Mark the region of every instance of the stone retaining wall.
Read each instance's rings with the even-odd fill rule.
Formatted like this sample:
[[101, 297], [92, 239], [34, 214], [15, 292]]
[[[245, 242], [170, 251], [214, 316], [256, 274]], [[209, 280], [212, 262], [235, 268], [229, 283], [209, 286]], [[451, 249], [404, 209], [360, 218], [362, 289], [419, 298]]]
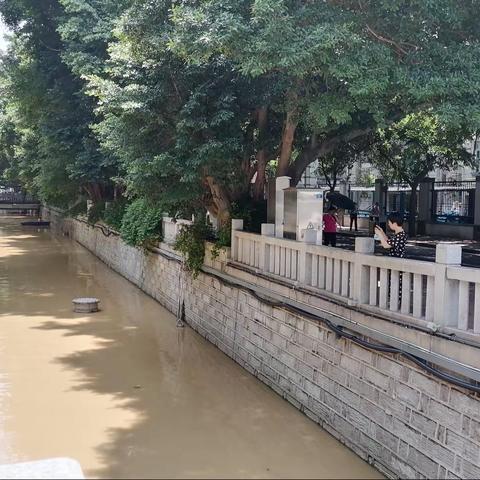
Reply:
[[194, 329], [367, 461], [390, 476], [406, 478], [480, 478], [480, 397], [432, 377], [400, 356], [380, 353], [366, 349], [344, 338], [339, 338], [321, 323], [267, 304], [246, 291], [224, 284], [216, 278], [203, 274], [194, 280], [187, 276], [181, 284], [179, 264], [162, 256], [127, 246], [117, 235], [106, 236], [101, 231], [79, 221], [63, 220], [52, 211], [45, 210], [44, 215], [113, 269], [128, 279], [171, 311], [177, 313], [182, 291], [184, 296], [186, 321]]

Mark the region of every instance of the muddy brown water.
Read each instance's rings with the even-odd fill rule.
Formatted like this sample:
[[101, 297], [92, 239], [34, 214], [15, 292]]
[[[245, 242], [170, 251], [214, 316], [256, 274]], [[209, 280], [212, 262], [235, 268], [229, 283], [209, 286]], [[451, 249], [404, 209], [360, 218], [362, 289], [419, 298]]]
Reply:
[[[87, 478], [379, 478], [380, 474], [289, 404], [189, 328], [177, 330], [174, 317], [157, 303], [107, 267], [82, 247], [67, 239], [55, 237], [49, 230], [40, 231], [20, 226], [20, 219], [0, 216], [0, 464], [64, 456], [79, 460]], [[101, 299], [101, 312], [89, 315], [73, 314], [71, 300], [79, 296], [94, 296]]]

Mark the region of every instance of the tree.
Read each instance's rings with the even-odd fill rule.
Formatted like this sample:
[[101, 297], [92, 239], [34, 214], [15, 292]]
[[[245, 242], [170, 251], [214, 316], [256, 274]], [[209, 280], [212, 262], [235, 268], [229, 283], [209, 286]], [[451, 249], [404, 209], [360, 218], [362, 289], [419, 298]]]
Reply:
[[373, 143], [370, 148], [369, 156], [381, 173], [388, 177], [395, 178], [399, 181], [404, 182], [411, 187], [409, 227], [409, 234], [413, 236], [416, 232], [417, 190], [420, 183], [434, 168], [449, 169], [462, 165], [473, 164], [474, 158], [464, 147], [465, 140], [472, 137], [467, 127], [446, 125], [436, 116], [426, 113], [410, 114], [410, 115], [386, 129], [378, 131]]
[[277, 175], [289, 175], [297, 183], [308, 164], [328, 155], [340, 145], [364, 136], [401, 118], [412, 111], [432, 107], [444, 119], [468, 120], [479, 125], [478, 108], [472, 108], [472, 98], [478, 98], [480, 73], [476, 66], [480, 58], [479, 33], [474, 21], [476, 8], [473, 1], [444, 0], [440, 2], [426, 2], [422, 0], [378, 1], [329, 0], [323, 1], [287, 0], [212, 0], [208, 2], [179, 2], [171, 9], [174, 28], [171, 39], [172, 49], [195, 66], [227, 58], [244, 76], [267, 81], [271, 87], [270, 95], [257, 98], [257, 105], [267, 108], [282, 125], [273, 150], [278, 161]]
[[157, 0], [152, 2], [138, 2], [129, 9], [118, 26], [116, 40], [110, 45], [109, 77], [90, 76], [90, 90], [99, 102], [98, 112], [102, 119], [94, 129], [103, 146], [120, 160], [121, 176], [129, 196], [147, 198], [171, 211], [206, 208], [223, 223], [228, 223], [233, 203], [250, 194], [251, 182], [257, 173], [253, 196], [262, 197], [269, 147], [270, 129], [274, 128], [275, 122], [267, 122], [269, 112], [256, 102], [252, 105], [251, 98], [262, 97], [266, 84], [244, 76], [234, 68], [231, 62], [220, 59], [200, 65], [188, 64], [169, 49], [169, 39], [172, 34], [171, 1]]
[[14, 125], [9, 117], [7, 110], [5, 97], [0, 97], [0, 178], [13, 177], [17, 176], [12, 172], [8, 172], [14, 161], [15, 153], [15, 146], [18, 141]]
[[353, 141], [349, 143], [341, 143], [331, 152], [323, 156], [318, 159], [318, 173], [324, 176], [331, 192], [335, 191], [338, 180], [347, 170], [351, 169], [360, 156], [369, 144], [371, 136], [366, 136], [361, 141], [359, 140]]
[[[46, 0], [41, 2], [33, 0], [3, 0], [0, 4], [0, 12], [13, 31], [13, 43], [2, 64], [3, 92], [7, 99], [7, 108], [16, 133], [15, 148], [16, 153], [12, 163], [25, 182], [35, 190], [45, 202], [64, 205], [74, 199], [82, 189], [92, 200], [98, 201], [105, 197], [111, 189], [112, 163], [110, 158], [105, 158], [91, 129], [94, 104], [84, 91], [85, 81], [81, 77], [82, 69], [87, 70], [87, 54], [81, 58], [79, 44], [74, 42], [71, 25], [81, 13], [74, 12], [71, 1]], [[91, 48], [90, 57], [106, 57], [106, 43], [97, 37], [95, 46], [91, 39], [95, 32], [91, 30], [89, 40], [84, 37], [83, 46]], [[78, 1], [75, 8], [80, 11], [82, 6], [89, 6], [91, 14], [94, 8], [91, 3]], [[65, 43], [61, 37], [62, 21], [64, 28]], [[64, 6], [70, 9], [66, 21]], [[98, 16], [92, 17], [99, 23]]]
[[14, 31], [14, 45], [1, 65], [8, 116], [15, 129], [13, 169], [38, 191], [44, 200], [63, 204], [83, 190], [96, 201], [111, 193], [113, 183], [132, 199], [140, 199], [174, 212], [208, 209], [226, 224], [234, 206], [248, 198], [263, 199], [267, 167], [276, 165], [276, 175], [289, 175], [297, 183], [307, 166], [317, 160], [329, 163], [338, 150], [417, 111], [429, 111], [445, 124], [463, 124], [479, 129], [480, 112], [473, 100], [480, 95], [480, 52], [475, 3], [471, 0], [427, 2], [423, 0], [376, 1], [370, 0], [211, 0], [207, 2], [167, 0], [0, 0], [0, 12]]

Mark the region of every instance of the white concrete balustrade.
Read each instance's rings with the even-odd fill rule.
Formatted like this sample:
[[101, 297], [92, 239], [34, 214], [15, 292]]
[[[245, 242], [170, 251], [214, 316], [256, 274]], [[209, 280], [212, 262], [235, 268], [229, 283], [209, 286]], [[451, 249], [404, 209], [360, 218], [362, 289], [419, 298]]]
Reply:
[[436, 263], [374, 255], [374, 240], [370, 238], [356, 238], [355, 252], [335, 248], [316, 245], [316, 234], [306, 235], [303, 242], [274, 237], [274, 225], [266, 224], [262, 227], [263, 235], [244, 232], [241, 221], [237, 221], [232, 231], [231, 261], [256, 269], [260, 273], [279, 278], [297, 287], [312, 289], [352, 305], [358, 305], [371, 311], [396, 319], [427, 323], [433, 328], [437, 325], [480, 334], [480, 269], [461, 267], [461, 246], [446, 244], [438, 244]]
[[[438, 244], [436, 254], [436, 263], [374, 255], [374, 240], [370, 238], [356, 238], [355, 251], [350, 251], [317, 245], [317, 230], [305, 230], [302, 242], [275, 237], [276, 229], [274, 224], [263, 224], [261, 235], [243, 231], [243, 220], [233, 219], [232, 224], [232, 236], [231, 261], [251, 268], [258, 272], [290, 283], [296, 287], [303, 287], [330, 296], [351, 306], [357, 305], [372, 312], [400, 321], [424, 322], [432, 327], [441, 326], [480, 335], [480, 269], [461, 267], [461, 246], [450, 244]], [[163, 234], [165, 243], [173, 243], [182, 226], [191, 221], [163, 217]]]
[[164, 243], [173, 244], [180, 230], [183, 225], [189, 225], [193, 222], [187, 220], [181, 219], [174, 219], [170, 217], [162, 217], [162, 230]]

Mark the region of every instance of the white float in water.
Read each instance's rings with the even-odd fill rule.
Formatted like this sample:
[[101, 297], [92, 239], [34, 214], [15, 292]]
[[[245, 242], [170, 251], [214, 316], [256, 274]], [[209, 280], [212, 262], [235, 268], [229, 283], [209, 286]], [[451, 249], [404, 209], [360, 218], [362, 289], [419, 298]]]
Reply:
[[78, 298], [73, 300], [73, 308], [74, 312], [79, 313], [93, 313], [99, 311], [99, 299], [95, 298]]

